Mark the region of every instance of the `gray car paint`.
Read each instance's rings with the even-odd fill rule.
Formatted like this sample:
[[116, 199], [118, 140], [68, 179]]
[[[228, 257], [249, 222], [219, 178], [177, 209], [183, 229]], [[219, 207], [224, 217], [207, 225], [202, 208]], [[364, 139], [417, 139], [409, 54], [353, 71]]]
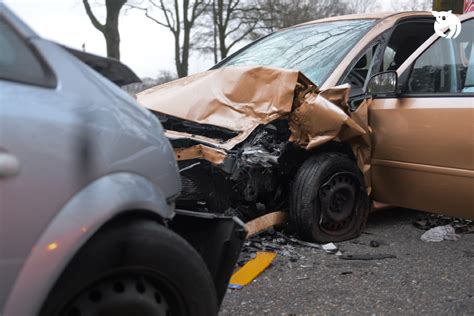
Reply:
[[[24, 264], [12, 290], [10, 297], [4, 309], [5, 315], [32, 315], [37, 314], [52, 286], [51, 280], [56, 280], [82, 244], [88, 240], [90, 236], [112, 217], [129, 209], [140, 209], [157, 213], [166, 218], [173, 212], [172, 207], [166, 203], [166, 197], [146, 179], [136, 174], [122, 172], [108, 175], [96, 180], [78, 193], [61, 209], [38, 239]], [[28, 302], [24, 304], [26, 297]]]
[[[4, 310], [5, 315], [21, 315], [34, 314], [58, 275], [77, 249], [106, 221], [125, 211], [145, 209], [166, 218], [173, 217], [173, 208], [165, 201], [177, 195], [181, 186], [173, 151], [163, 132], [161, 125], [151, 114], [139, 107], [131, 97], [57, 45], [40, 38], [8, 10], [5, 5], [0, 4], [0, 14], [16, 27], [38, 50], [56, 76], [58, 85], [53, 89], [0, 80], [0, 150], [15, 156], [20, 164], [20, 173], [14, 177], [0, 179], [0, 311]], [[56, 253], [45, 255], [40, 248], [49, 240], [57, 240], [59, 245], [66, 243]], [[28, 283], [37, 279], [35, 289], [41, 289], [41, 293], [27, 290]], [[94, 204], [89, 200], [95, 189], [97, 197]], [[27, 314], [24, 302], [33, 303]], [[73, 212], [67, 207], [74, 202], [76, 207]], [[84, 233], [76, 234], [83, 227], [90, 228]], [[116, 174], [125, 175], [118, 182]], [[7, 294], [14, 288], [7, 302]]]

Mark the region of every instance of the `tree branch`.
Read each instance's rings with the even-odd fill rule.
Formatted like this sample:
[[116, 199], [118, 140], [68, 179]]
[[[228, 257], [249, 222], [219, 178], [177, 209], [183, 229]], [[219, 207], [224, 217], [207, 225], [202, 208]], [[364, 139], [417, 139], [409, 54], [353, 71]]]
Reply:
[[92, 10], [88, 1], [89, 0], [83, 0], [83, 2], [86, 12], [94, 27], [100, 31], [103, 32], [105, 31], [105, 26], [99, 22], [92, 11]]

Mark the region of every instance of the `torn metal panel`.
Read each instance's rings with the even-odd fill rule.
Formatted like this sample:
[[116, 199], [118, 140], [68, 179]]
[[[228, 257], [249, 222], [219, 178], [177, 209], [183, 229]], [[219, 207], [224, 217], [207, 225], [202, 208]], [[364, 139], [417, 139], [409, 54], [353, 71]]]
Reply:
[[370, 155], [371, 151], [370, 130], [368, 123], [368, 108], [371, 102], [371, 99], [364, 100], [355, 112], [349, 112], [348, 101], [350, 86], [346, 84], [318, 92], [318, 91], [307, 93], [301, 99], [301, 105], [296, 108], [290, 115], [289, 124], [291, 132], [290, 141], [298, 144], [307, 150], [311, 150], [330, 141], [348, 142], [351, 146], [359, 167], [363, 174], [369, 191], [371, 182], [370, 177]]
[[184, 160], [199, 159], [204, 159], [216, 165], [222, 164], [227, 155], [225, 151], [200, 144], [191, 147], [185, 148], [179, 148], [175, 150], [176, 157], [178, 161]]
[[[320, 93], [315, 92], [306, 94], [302, 104], [293, 111], [290, 115], [290, 129], [292, 134], [289, 140], [298, 144], [307, 150], [311, 150], [331, 140], [346, 141], [365, 134], [365, 130], [358, 124], [344, 111], [343, 107], [347, 108], [347, 96], [350, 89], [348, 84], [343, 86], [334, 88]], [[344, 94], [337, 98], [337, 102], [341, 104], [341, 107], [330, 101], [323, 96], [325, 93], [335, 99], [335, 94]]]
[[249, 222], [245, 225], [247, 232], [247, 238], [248, 238], [261, 232], [266, 230], [271, 227], [278, 226], [285, 224], [289, 221], [289, 217], [287, 212], [283, 211], [279, 211], [277, 212], [273, 212], [257, 218]]

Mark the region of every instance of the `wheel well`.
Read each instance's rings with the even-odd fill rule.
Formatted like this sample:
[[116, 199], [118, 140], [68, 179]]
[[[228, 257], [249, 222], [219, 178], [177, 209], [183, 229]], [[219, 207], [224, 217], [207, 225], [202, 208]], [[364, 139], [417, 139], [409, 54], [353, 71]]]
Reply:
[[167, 226], [167, 220], [163, 218], [159, 215], [151, 211], [139, 209], [140, 210], [128, 210], [119, 214], [115, 215], [114, 217], [110, 219], [100, 227], [99, 231], [105, 228], [109, 225], [115, 225], [129, 222], [131, 220], [147, 220], [154, 221], [162, 225]]
[[296, 172], [303, 164], [306, 160], [312, 156], [327, 152], [339, 153], [343, 154], [356, 163], [357, 160], [349, 143], [343, 142], [330, 141], [309, 151], [300, 148], [296, 146], [286, 154], [284, 159], [282, 159], [283, 165], [287, 170], [289, 169], [294, 170], [290, 173], [293, 175], [297, 173]]
[[349, 143], [345, 142], [340, 142], [332, 141], [317, 147], [309, 152], [310, 155], [319, 154], [319, 153], [328, 152], [336, 152], [344, 154], [356, 162], [356, 158]]

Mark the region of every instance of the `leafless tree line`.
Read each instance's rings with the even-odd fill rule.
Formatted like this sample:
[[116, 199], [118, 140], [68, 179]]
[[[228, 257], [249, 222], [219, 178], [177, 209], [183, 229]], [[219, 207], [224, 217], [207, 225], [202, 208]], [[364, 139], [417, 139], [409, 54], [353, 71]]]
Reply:
[[213, 56], [215, 63], [224, 58], [238, 46], [277, 30], [301, 23], [321, 18], [346, 14], [380, 11], [429, 10], [433, 4], [432, 0], [393, 0], [387, 5], [388, 1], [378, 0], [127, 0], [105, 0], [107, 16], [105, 23], [101, 24], [94, 14], [88, 0], [82, 0], [87, 14], [95, 27], [104, 34], [107, 45], [107, 52], [109, 57], [120, 58], [118, 23], [119, 14], [122, 9], [142, 12], [144, 17], [169, 31], [174, 39], [175, 66], [178, 77], [183, 77], [188, 75], [190, 55], [192, 51]]

